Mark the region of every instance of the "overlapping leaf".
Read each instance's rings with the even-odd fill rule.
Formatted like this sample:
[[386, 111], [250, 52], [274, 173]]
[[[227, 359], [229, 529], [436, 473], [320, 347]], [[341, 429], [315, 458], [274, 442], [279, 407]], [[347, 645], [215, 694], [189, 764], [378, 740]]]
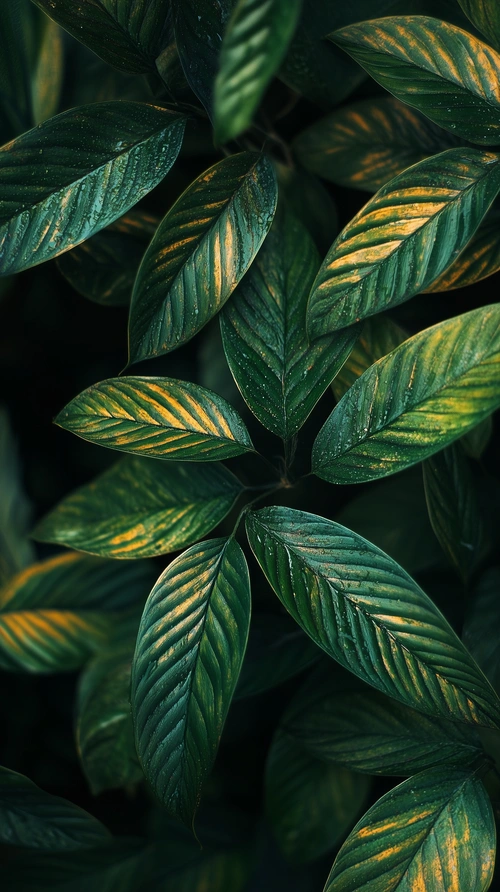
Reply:
[[153, 589], [146, 605], [139, 631], [132, 673], [132, 705], [138, 754], [145, 774], [157, 797], [171, 814], [191, 826], [199, 803], [202, 784], [213, 763], [244, 655], [250, 619], [250, 583], [244, 554], [234, 539], [215, 539], [195, 545], [170, 564]]
[[461, 442], [467, 455], [477, 460], [479, 460], [489, 443], [493, 432], [493, 420], [492, 416], [487, 416], [484, 420], [477, 425], [461, 438]]
[[71, 401], [57, 416], [55, 423], [91, 442], [121, 451], [150, 456], [168, 460], [213, 461], [217, 459], [226, 459], [254, 449], [246, 428], [239, 415], [222, 397], [200, 386], [170, 378], [138, 377], [111, 378], [92, 386]]
[[39, 124], [56, 114], [58, 110], [64, 81], [64, 48], [63, 33], [59, 26], [49, 18], [37, 11], [37, 54], [33, 66], [31, 80], [32, 106], [33, 124]]
[[500, 390], [498, 386], [498, 370], [500, 366], [500, 304], [478, 309], [438, 324], [417, 334], [372, 366], [357, 379], [335, 408], [317, 436], [313, 449], [313, 470], [320, 477], [334, 483], [356, 483], [387, 476], [428, 458], [475, 426], [500, 405]]
[[500, 270], [500, 212], [492, 210], [483, 221], [470, 241], [454, 263], [448, 268], [426, 289], [426, 293], [431, 293], [452, 290], [474, 284], [492, 275]]
[[463, 641], [497, 692], [500, 692], [500, 645], [498, 631], [500, 620], [500, 601], [498, 595], [500, 588], [500, 569], [497, 565], [485, 571], [480, 578], [472, 593], [468, 604], [463, 629]]
[[247, 516], [247, 529], [251, 546], [269, 582], [290, 614], [322, 649], [356, 675], [386, 694], [428, 714], [496, 727], [500, 720], [500, 703], [486, 679], [433, 603], [399, 565], [373, 545], [346, 528], [312, 514], [276, 506]]
[[500, 50], [500, 10], [495, 0], [458, 0], [459, 4], [470, 20], [486, 37], [489, 43]]
[[249, 151], [225, 158], [196, 179], [166, 215], [145, 255], [137, 276], [132, 299], [129, 330], [130, 363], [169, 352], [189, 340], [219, 311], [251, 264], [271, 225], [277, 200], [276, 181], [272, 166], [266, 157]]
[[230, 368], [244, 398], [254, 414], [269, 430], [286, 440], [297, 433], [332, 379], [349, 355], [358, 333], [356, 328], [319, 340], [310, 346], [306, 331], [306, 307], [308, 293], [319, 264], [319, 257], [312, 240], [299, 222], [292, 215], [280, 213], [251, 269], [224, 310], [220, 320], [224, 346]]
[[401, 173], [382, 188], [347, 225], [333, 244], [324, 261], [312, 288], [308, 309], [308, 328], [311, 336], [315, 338], [341, 328], [403, 302], [425, 289], [447, 269], [473, 236], [500, 189], [500, 161], [496, 155], [471, 148], [456, 148], [429, 158]]
[[343, 366], [332, 382], [332, 386], [336, 399], [340, 400], [344, 393], [348, 390], [361, 374], [379, 359], [385, 356], [407, 339], [408, 335], [401, 327], [387, 316], [379, 315], [367, 318], [351, 353]]
[[331, 39], [357, 60], [375, 80], [401, 100], [421, 111], [434, 122], [471, 142], [486, 145], [500, 144], [500, 55], [489, 46], [460, 28], [441, 20], [424, 16], [393, 16], [355, 24], [329, 35]]
[[180, 150], [186, 118], [153, 105], [120, 101], [94, 104], [67, 111], [47, 121], [0, 149], [0, 273], [4, 275], [25, 269], [52, 258], [80, 243], [121, 216], [159, 183], [170, 169]]
[[426, 771], [400, 784], [380, 799], [364, 816], [354, 829], [339, 852], [326, 884], [324, 892], [378, 892], [389, 889], [401, 892], [472, 892], [486, 892], [492, 880], [495, 858], [495, 830], [492, 809], [482, 782], [473, 774], [461, 770], [437, 768]]
[[275, 162], [279, 185], [281, 195], [290, 209], [308, 230], [320, 252], [324, 255], [338, 233], [338, 215], [336, 206], [330, 193], [322, 183], [320, 179], [297, 165], [290, 167], [282, 163]]
[[172, 11], [176, 43], [185, 76], [192, 90], [203, 104], [209, 114], [212, 114], [214, 84], [218, 68], [220, 50], [225, 29], [235, 0], [197, 0], [196, 4], [188, 3], [183, 0], [171, 0]]
[[21, 475], [16, 445], [7, 412], [0, 406], [0, 489], [2, 496], [0, 503], [0, 585], [4, 584], [12, 575], [34, 561], [34, 552], [32, 544], [28, 538], [30, 522], [31, 508], [22, 486]]
[[130, 559], [168, 553], [187, 546], [215, 527], [230, 510], [243, 488], [238, 480], [221, 465], [200, 466], [189, 463], [178, 463], [171, 465], [134, 456], [124, 458], [90, 484], [84, 486], [66, 498], [39, 523], [34, 534], [39, 540], [55, 542], [94, 554], [108, 557]]

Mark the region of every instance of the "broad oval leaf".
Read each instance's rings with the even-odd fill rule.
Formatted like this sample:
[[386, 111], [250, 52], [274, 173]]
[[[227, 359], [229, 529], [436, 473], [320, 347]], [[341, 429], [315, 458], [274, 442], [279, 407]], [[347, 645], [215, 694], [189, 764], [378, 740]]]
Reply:
[[295, 138], [293, 145], [295, 154], [306, 169], [336, 184], [357, 189], [375, 192], [405, 169], [429, 156], [459, 144], [456, 138], [392, 96], [386, 96], [359, 101], [336, 110], [313, 124]]
[[427, 293], [432, 293], [453, 290], [474, 284], [492, 275], [500, 270], [500, 211], [492, 210], [485, 218], [468, 244], [451, 266], [446, 269], [429, 287], [425, 289]]
[[303, 0], [237, 0], [223, 37], [219, 60], [220, 69], [215, 82], [214, 99], [215, 137], [218, 143], [227, 142], [246, 130], [271, 79], [278, 70], [297, 25]]
[[500, 390], [498, 386], [498, 369], [500, 361], [500, 303], [447, 320], [417, 334], [373, 365], [357, 379], [332, 412], [316, 438], [312, 459], [314, 473], [332, 483], [357, 483], [387, 476], [428, 458], [467, 432], [500, 406]]
[[142, 377], [130, 376], [105, 380], [87, 389], [69, 403], [55, 419], [56, 424], [91, 442], [124, 452], [137, 453], [166, 460], [209, 461], [229, 458], [253, 450], [253, 446], [246, 428], [239, 415], [222, 397], [200, 386], [170, 378]]
[[362, 329], [351, 353], [332, 383], [332, 388], [337, 402], [341, 398], [357, 379], [365, 371], [378, 360], [388, 354], [408, 338], [408, 334], [400, 326], [387, 316], [378, 315], [366, 319]]
[[41, 541], [55, 542], [87, 552], [113, 558], [132, 559], [164, 554], [186, 547], [214, 528], [229, 512], [243, 489], [239, 481], [221, 465], [200, 466], [189, 463], [166, 464], [134, 456], [124, 458], [91, 483], [82, 487], [67, 497], [35, 527], [34, 536]]
[[500, 50], [500, 9], [496, 0], [458, 0], [461, 7], [470, 20], [486, 37], [489, 43]]
[[247, 517], [247, 529], [252, 549], [269, 582], [290, 614], [323, 650], [357, 676], [388, 695], [429, 714], [497, 728], [500, 721], [500, 702], [484, 676], [435, 605], [403, 569], [379, 549], [345, 527], [315, 515], [286, 508], [275, 507], [252, 513]]
[[203, 104], [209, 115], [212, 116], [214, 82], [218, 71], [219, 57], [224, 32], [235, 0], [197, 0], [193, 3], [182, 0], [171, 0], [172, 11], [177, 48], [186, 79], [193, 91]]
[[65, 799], [46, 793], [26, 777], [14, 771], [0, 766], [0, 842], [4, 844], [50, 852], [69, 852], [81, 849], [87, 849], [109, 842], [111, 838], [109, 833], [99, 821], [82, 809]]
[[500, 55], [489, 46], [460, 28], [441, 20], [424, 16], [395, 16], [354, 24], [329, 35], [330, 39], [347, 52], [380, 84], [401, 100], [421, 111], [434, 122], [473, 143], [492, 145], [500, 143]]
[[356, 327], [309, 344], [306, 331], [306, 310], [308, 293], [319, 265], [319, 255], [311, 239], [300, 223], [291, 214], [279, 213], [263, 246], [250, 270], [221, 314], [221, 328], [226, 356], [236, 382], [247, 404], [262, 424], [286, 441], [298, 432], [321, 396], [350, 353], [359, 331]]
[[276, 179], [271, 163], [266, 157], [249, 151], [225, 158], [196, 179], [177, 201], [162, 221], [142, 261], [133, 291], [129, 328], [130, 363], [151, 358], [176, 349], [191, 338], [219, 311], [251, 264], [271, 225], [277, 201]]
[[308, 329], [312, 339], [321, 336], [406, 301], [429, 286], [450, 266], [472, 237], [500, 189], [500, 161], [498, 156], [472, 148], [456, 148], [429, 158], [403, 172], [388, 183], [366, 204], [340, 234], [330, 249], [313, 284], [308, 307]]
[[492, 808], [483, 784], [475, 775], [461, 770], [439, 768], [428, 770], [400, 784], [380, 799], [364, 816], [351, 833], [338, 854], [323, 892], [378, 892], [391, 889], [395, 892], [469, 892], [487, 892], [494, 872], [496, 836]]
[[145, 608], [139, 631], [133, 665], [131, 697], [137, 750], [144, 772], [157, 797], [169, 812], [191, 827], [200, 800], [202, 784], [213, 763], [245, 651], [250, 619], [250, 583], [245, 556], [233, 538], [205, 541], [191, 548], [170, 564], [153, 588]]
[[185, 123], [184, 117], [151, 104], [117, 101], [84, 106], [67, 111], [39, 125], [0, 149], [0, 273], [4, 275], [23, 270], [50, 259], [77, 245], [111, 223], [127, 211], [158, 184], [170, 170], [180, 150]]

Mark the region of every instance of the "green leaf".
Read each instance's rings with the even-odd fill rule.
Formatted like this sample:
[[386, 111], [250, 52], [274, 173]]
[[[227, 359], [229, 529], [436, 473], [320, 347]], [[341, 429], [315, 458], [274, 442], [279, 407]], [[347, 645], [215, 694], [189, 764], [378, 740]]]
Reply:
[[400, 326], [387, 316], [378, 315], [366, 319], [361, 332], [350, 355], [332, 383], [334, 394], [338, 402], [341, 398], [357, 379], [365, 371], [379, 359], [385, 356], [407, 339], [408, 335]]
[[315, 759], [292, 737], [283, 730], [277, 731], [267, 758], [265, 778], [265, 806], [268, 819], [281, 850], [287, 859], [293, 863], [301, 864], [313, 861], [334, 848], [352, 826], [365, 804], [369, 787], [368, 779], [359, 777], [344, 768]]
[[[175, 860], [168, 863], [169, 851], [163, 858], [162, 862], [148, 884], [141, 886], [141, 892], [207, 892], [211, 890], [227, 890], [231, 892], [247, 892], [252, 863], [247, 851], [232, 846], [226, 850], [215, 847], [207, 848], [204, 844], [202, 853], [197, 846], [190, 860], [181, 865], [176, 865]], [[165, 847], [163, 841], [161, 847], [163, 851]]]
[[432, 293], [453, 290], [471, 285], [492, 275], [500, 270], [500, 211], [492, 210], [486, 217], [477, 230], [475, 234], [456, 260], [426, 289], [426, 293]]
[[248, 514], [247, 529], [251, 547], [271, 586], [294, 619], [323, 650], [357, 676], [388, 695], [429, 714], [497, 728], [500, 720], [500, 702], [477, 666], [435, 605], [399, 565], [377, 548], [348, 529], [316, 515], [281, 507], [275, 507]]
[[500, 189], [500, 161], [497, 156], [472, 148], [456, 148], [429, 158], [403, 172], [388, 183], [366, 204], [340, 234], [330, 249], [313, 284], [308, 307], [308, 329], [312, 338], [316, 338], [406, 301], [432, 284], [456, 258], [472, 237]]
[[468, 602], [463, 629], [463, 641], [496, 691], [500, 692], [500, 643], [498, 635], [498, 630], [500, 622], [500, 601], [498, 595], [500, 588], [500, 567], [490, 567], [480, 578]]
[[23, 270], [50, 259], [75, 246], [114, 221], [154, 188], [168, 173], [180, 150], [185, 123], [184, 117], [153, 105], [120, 101], [94, 104], [70, 110], [47, 121], [0, 149], [0, 272], [4, 275]]
[[375, 192], [405, 169], [431, 155], [457, 145], [458, 140], [406, 105], [391, 96], [362, 100], [336, 110], [313, 124], [295, 138], [293, 145], [296, 156], [306, 169], [336, 184], [357, 189]]
[[473, 774], [461, 770], [441, 768], [426, 771], [400, 784], [380, 799], [364, 816], [354, 829], [339, 852], [326, 884], [324, 892], [378, 892], [383, 889], [405, 892], [486, 892], [492, 880], [495, 860], [495, 826], [490, 802], [482, 782]]
[[96, 819], [82, 809], [67, 800], [46, 793], [26, 777], [0, 766], [0, 840], [3, 844], [54, 852], [67, 852], [79, 849], [88, 849], [99, 844], [109, 842], [110, 836], [105, 827]]
[[32, 0], [36, 5], [74, 37], [111, 65], [122, 70], [138, 73], [146, 73], [154, 69], [154, 61], [168, 41], [172, 29], [165, 0], [115, 0], [79, 0], [77, 5], [71, 0]]
[[34, 25], [34, 11], [29, 0], [17, 0], [17, 2], [2, 3], [0, 10], [0, 141], [7, 141], [32, 125], [32, 100], [29, 76], [31, 63], [30, 44], [33, 37]]
[[197, 0], [193, 3], [182, 0], [171, 0], [176, 43], [185, 76], [192, 90], [203, 104], [209, 115], [212, 115], [213, 93], [214, 85], [219, 63], [219, 55], [226, 26], [235, 0]]
[[329, 35], [335, 44], [347, 52], [380, 84], [399, 99], [416, 108], [437, 124], [474, 143], [492, 145], [500, 143], [500, 56], [486, 44], [454, 25], [426, 16], [394, 16], [355, 24]]
[[458, 0], [461, 7], [470, 20], [485, 36], [490, 44], [500, 50], [500, 10], [496, 0]]
[[222, 397], [197, 385], [169, 378], [143, 377], [130, 376], [105, 380], [85, 390], [68, 404], [55, 419], [56, 424], [91, 442], [124, 452], [137, 453], [166, 460], [212, 461], [229, 458], [253, 450], [253, 446], [246, 428], [239, 415]]
[[46, 673], [72, 670], [81, 666], [104, 644], [124, 612], [144, 603], [154, 577], [148, 563], [140, 562], [132, 567], [120, 566], [115, 563], [72, 553], [49, 558], [22, 571], [0, 589], [0, 667], [9, 671]]
[[145, 774], [155, 793], [169, 813], [191, 826], [200, 800], [202, 784], [212, 766], [245, 651], [250, 619], [250, 583], [244, 554], [234, 539], [215, 539], [195, 545], [170, 564], [153, 588], [145, 608], [139, 631], [132, 672], [132, 708], [135, 726], [137, 751]]
[[485, 450], [488, 446], [492, 436], [493, 430], [493, 421], [492, 416], [487, 416], [484, 420], [477, 425], [461, 438], [461, 442], [467, 455], [472, 458], [479, 460]]
[[497, 368], [500, 361], [500, 304], [478, 309], [438, 324], [417, 334], [372, 366], [357, 379], [335, 408], [318, 434], [313, 449], [313, 472], [332, 483], [358, 483], [395, 473], [433, 455], [475, 426], [500, 405]]
[[34, 561], [34, 549], [28, 538], [31, 515], [31, 506], [23, 490], [20, 465], [13, 433], [6, 410], [0, 406], [0, 491], [2, 495], [0, 502], [0, 586], [13, 575]]
[[278, 70], [297, 25], [303, 0], [237, 0], [225, 31], [220, 52], [220, 68], [215, 82], [214, 101], [215, 139], [220, 144], [235, 138], [247, 129], [269, 83]]
[[64, 54], [63, 33], [56, 23], [41, 13], [37, 11], [36, 16], [38, 20], [38, 32], [36, 36], [36, 41], [38, 50], [32, 74], [31, 81], [33, 123], [38, 124], [55, 115], [58, 111], [64, 79]]
[[134, 287], [129, 324], [130, 363], [167, 353], [191, 339], [223, 306], [251, 264], [271, 225], [276, 206], [277, 192], [274, 170], [267, 157], [251, 152], [245, 152], [225, 158], [196, 179], [177, 201], [164, 218], [143, 259]]
[[324, 255], [338, 233], [338, 215], [336, 206], [329, 192], [318, 178], [295, 164], [293, 168], [283, 164], [275, 162], [280, 192], [289, 208], [308, 230], [321, 254]]
[[76, 490], [45, 516], [35, 529], [34, 536], [41, 541], [55, 542], [87, 552], [113, 558], [132, 559], [169, 553], [185, 547], [212, 530], [229, 512], [243, 489], [239, 481], [221, 465], [199, 466], [188, 463], [166, 464], [134, 456], [122, 459], [94, 481]]
[[280, 213], [252, 267], [221, 314], [221, 326], [225, 353], [235, 380], [247, 404], [262, 424], [275, 434], [287, 441], [299, 431], [317, 402], [349, 355], [358, 333], [356, 328], [328, 337], [309, 345], [306, 330], [306, 307], [309, 290], [319, 265], [319, 256], [312, 240], [299, 222], [292, 215]]
[[479, 736], [472, 727], [432, 717], [416, 711], [379, 692], [368, 688], [351, 674], [331, 671], [333, 667], [323, 665], [310, 675], [290, 703], [281, 722], [283, 729], [315, 758], [345, 766], [353, 771], [373, 774], [409, 776], [427, 768], [450, 765], [468, 767], [478, 766], [484, 756]]
[[143, 211], [133, 210], [77, 247], [58, 258], [57, 265], [60, 272], [78, 293], [94, 302], [108, 306], [129, 305], [134, 282], [140, 262], [160, 220]]

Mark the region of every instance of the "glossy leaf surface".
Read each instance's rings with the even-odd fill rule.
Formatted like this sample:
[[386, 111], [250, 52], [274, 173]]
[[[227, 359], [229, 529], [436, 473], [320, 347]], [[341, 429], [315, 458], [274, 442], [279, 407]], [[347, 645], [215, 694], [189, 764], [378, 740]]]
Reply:
[[406, 892], [486, 892], [492, 880], [495, 858], [495, 833], [492, 809], [482, 782], [472, 774], [459, 770], [438, 768], [424, 772], [400, 784], [380, 799], [358, 823], [340, 851], [325, 886], [325, 892], [377, 892], [388, 889]]
[[495, 0], [458, 0], [459, 4], [470, 20], [485, 36], [489, 44], [500, 50], [500, 10]]
[[400, 326], [387, 316], [378, 315], [366, 319], [357, 340], [351, 353], [332, 383], [333, 392], [338, 402], [359, 376], [378, 360], [385, 356], [407, 339], [408, 335]]
[[290, 509], [275, 507], [253, 513], [247, 516], [247, 529], [252, 549], [269, 582], [290, 614], [323, 650], [357, 676], [388, 695], [428, 714], [496, 727], [500, 719], [500, 703], [483, 675], [442, 615], [415, 582], [387, 555], [348, 529], [318, 516]]
[[166, 353], [180, 346], [191, 338], [219, 311], [251, 264], [271, 225], [277, 200], [276, 183], [273, 168], [265, 157], [252, 152], [245, 152], [225, 158], [196, 179], [173, 206], [161, 223], [145, 255], [137, 276], [132, 299], [129, 329], [130, 363]]
[[388, 183], [366, 204], [340, 234], [328, 253], [313, 285], [308, 307], [308, 330], [313, 339], [406, 301], [429, 286], [456, 258], [474, 234], [500, 189], [500, 162], [496, 155], [473, 149], [456, 148], [429, 158], [403, 172]]
[[131, 559], [169, 553], [187, 546], [215, 527], [228, 513], [242, 489], [241, 483], [221, 465], [199, 466], [188, 463], [166, 464], [137, 457], [126, 457], [91, 483], [82, 487], [67, 497], [38, 524], [34, 534], [38, 540], [55, 542], [94, 554], [115, 558]]
[[453, 290], [474, 284], [492, 275], [500, 270], [500, 213], [493, 209], [485, 218], [468, 244], [451, 266], [436, 280], [426, 289], [426, 293], [432, 293]]
[[153, 589], [146, 605], [139, 631], [132, 673], [132, 701], [137, 751], [145, 774], [157, 797], [169, 812], [191, 826], [199, 803], [202, 784], [213, 763], [245, 651], [250, 619], [250, 583], [244, 554], [234, 539], [214, 539], [195, 545], [169, 565]]
[[486, 145], [500, 144], [500, 55], [489, 46], [460, 28], [438, 19], [422, 16], [395, 16], [355, 24], [331, 34], [330, 38], [358, 61], [375, 80], [401, 100], [421, 111], [434, 122], [471, 142]]
[[395, 473], [429, 457], [471, 429], [499, 406], [498, 370], [500, 359], [500, 305], [491, 305], [445, 321], [419, 333], [372, 366], [356, 381], [338, 404], [319, 433], [313, 448], [313, 470], [320, 477], [334, 483], [358, 483]]
[[153, 105], [121, 101], [94, 104], [70, 110], [47, 121], [0, 149], [0, 273], [4, 275], [25, 269], [48, 260], [77, 245], [117, 219], [155, 187], [169, 171], [180, 150], [185, 123], [184, 117]]
[[210, 461], [229, 458], [254, 449], [247, 430], [237, 412], [222, 397], [197, 385], [168, 378], [130, 376], [109, 379], [92, 386], [71, 401], [57, 416], [56, 423], [86, 440], [117, 450], [160, 458], [165, 460]]
[[285, 441], [299, 431], [318, 400], [348, 356], [358, 333], [356, 328], [323, 338], [310, 345], [306, 334], [306, 310], [308, 293], [319, 265], [319, 256], [312, 240], [299, 222], [290, 214], [279, 214], [261, 250], [247, 275], [223, 310], [221, 324], [225, 353], [235, 380], [247, 404], [262, 424]]
[[219, 58], [223, 36], [231, 10], [234, 5], [234, 0], [197, 0], [196, 4], [188, 3], [183, 0], [171, 0], [176, 43], [185, 76], [192, 90], [203, 104], [209, 115], [212, 115], [214, 81], [218, 72]]

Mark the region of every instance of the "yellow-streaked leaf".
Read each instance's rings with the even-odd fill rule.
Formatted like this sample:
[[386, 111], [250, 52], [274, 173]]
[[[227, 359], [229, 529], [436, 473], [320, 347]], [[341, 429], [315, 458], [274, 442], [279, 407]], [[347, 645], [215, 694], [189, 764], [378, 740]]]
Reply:
[[408, 335], [400, 326], [387, 316], [381, 315], [376, 315], [365, 320], [362, 331], [357, 340], [351, 353], [340, 371], [332, 382], [332, 388], [337, 402], [357, 379], [365, 371], [375, 362], [389, 353], [407, 339]]
[[446, 269], [433, 284], [425, 289], [426, 293], [432, 293], [453, 290], [471, 285], [492, 275], [500, 270], [500, 211], [492, 210], [483, 221], [470, 241], [452, 265]]
[[500, 51], [500, 7], [497, 0], [458, 0], [461, 7], [472, 23], [484, 34], [490, 44]]

